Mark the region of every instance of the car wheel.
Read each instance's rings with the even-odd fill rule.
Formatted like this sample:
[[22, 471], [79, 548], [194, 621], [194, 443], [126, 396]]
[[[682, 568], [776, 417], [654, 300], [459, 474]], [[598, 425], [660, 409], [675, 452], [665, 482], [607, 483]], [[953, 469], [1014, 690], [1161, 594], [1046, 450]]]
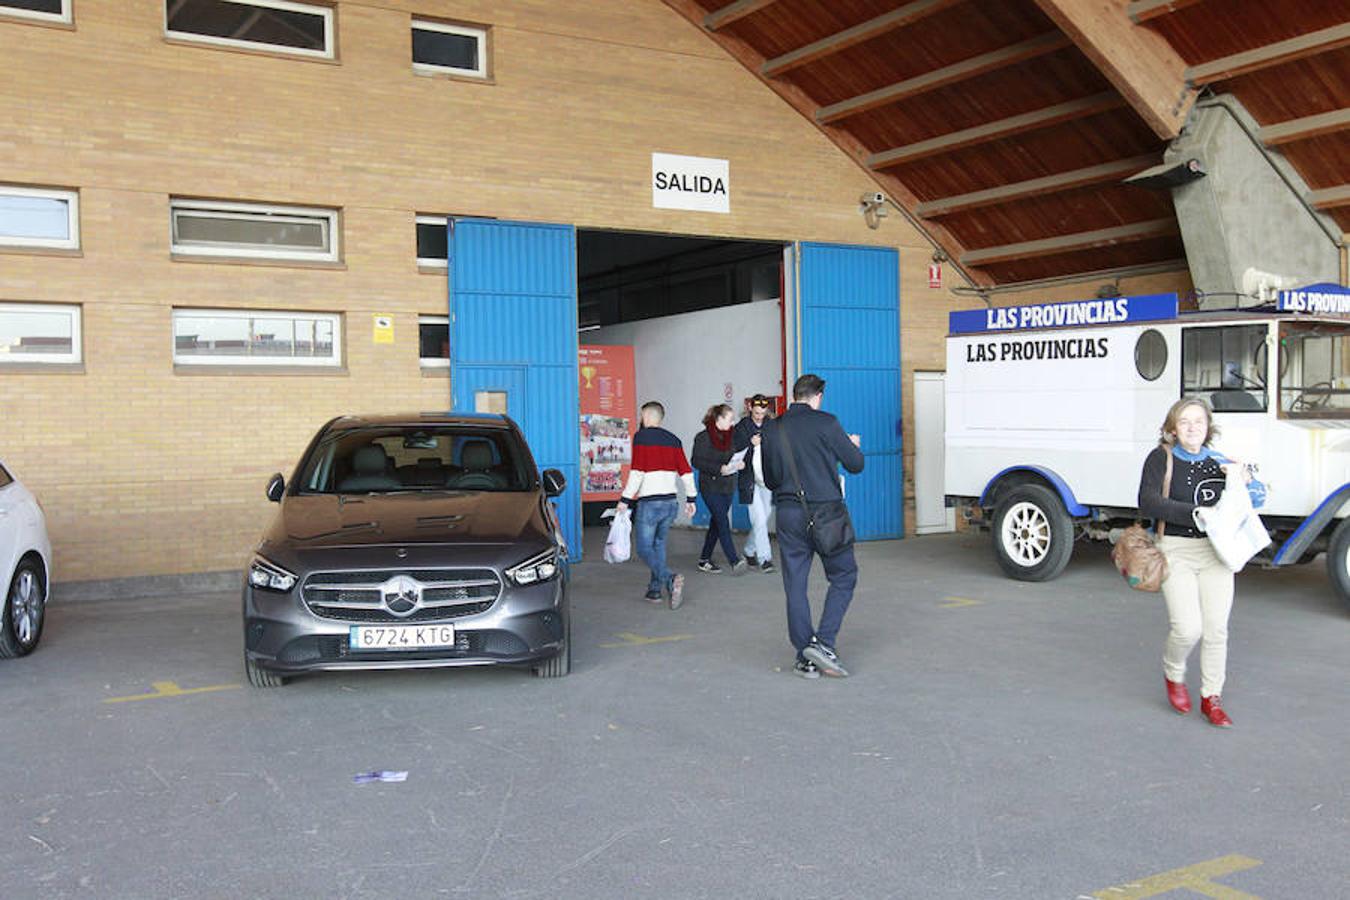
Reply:
[[1011, 489], [999, 502], [992, 526], [995, 555], [1000, 566], [1007, 575], [1018, 580], [1039, 582], [1052, 579], [1059, 575], [1067, 565], [1073, 550], [1073, 523], [1059, 497], [1048, 488], [1037, 484], [1024, 484]]
[[1350, 516], [1341, 521], [1333, 533], [1327, 552], [1328, 575], [1341, 600], [1350, 605]]
[[564, 677], [570, 673], [571, 661], [571, 619], [570, 610], [565, 610], [565, 628], [563, 646], [554, 656], [547, 660], [534, 666], [532, 670], [535, 677], [546, 678]]
[[39, 566], [32, 559], [25, 559], [17, 568], [9, 585], [3, 615], [0, 619], [0, 658], [11, 658], [27, 655], [37, 647], [45, 619], [45, 586]]
[[287, 682], [285, 677], [257, 665], [246, 657], [245, 664], [247, 679], [252, 686], [259, 688], [269, 688], [282, 686]]

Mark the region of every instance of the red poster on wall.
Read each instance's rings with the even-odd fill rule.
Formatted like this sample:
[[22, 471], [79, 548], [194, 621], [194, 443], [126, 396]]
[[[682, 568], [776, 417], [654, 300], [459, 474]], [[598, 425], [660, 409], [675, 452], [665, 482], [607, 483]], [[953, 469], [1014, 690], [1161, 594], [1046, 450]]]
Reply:
[[579, 347], [580, 427], [581, 452], [580, 465], [583, 501], [605, 501], [619, 499], [632, 459], [632, 437], [638, 426], [635, 398], [634, 352], [632, 346], [610, 346], [584, 345]]

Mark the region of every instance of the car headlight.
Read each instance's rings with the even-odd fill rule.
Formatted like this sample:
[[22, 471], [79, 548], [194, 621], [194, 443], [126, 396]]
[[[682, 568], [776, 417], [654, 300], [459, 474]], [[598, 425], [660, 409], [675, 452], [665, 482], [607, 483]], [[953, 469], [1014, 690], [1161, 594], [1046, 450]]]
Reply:
[[558, 555], [556, 549], [550, 549], [506, 570], [507, 577], [517, 585], [523, 586], [547, 581], [557, 576], [559, 570], [558, 561]]
[[254, 557], [248, 571], [249, 584], [256, 588], [280, 592], [290, 591], [294, 586], [297, 580], [296, 575], [261, 557]]

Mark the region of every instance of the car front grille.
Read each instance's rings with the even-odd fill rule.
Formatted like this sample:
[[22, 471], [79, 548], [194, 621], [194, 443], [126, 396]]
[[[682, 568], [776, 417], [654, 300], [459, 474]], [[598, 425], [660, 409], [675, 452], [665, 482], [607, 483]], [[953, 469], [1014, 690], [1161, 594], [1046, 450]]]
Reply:
[[[502, 582], [492, 569], [428, 569], [396, 570], [383, 569], [312, 573], [306, 577], [300, 593], [308, 609], [321, 618], [362, 623], [445, 621], [484, 612], [494, 604], [501, 594]], [[382, 586], [399, 575], [411, 578], [420, 589], [421, 599], [417, 607], [408, 615], [395, 615], [387, 605]]]

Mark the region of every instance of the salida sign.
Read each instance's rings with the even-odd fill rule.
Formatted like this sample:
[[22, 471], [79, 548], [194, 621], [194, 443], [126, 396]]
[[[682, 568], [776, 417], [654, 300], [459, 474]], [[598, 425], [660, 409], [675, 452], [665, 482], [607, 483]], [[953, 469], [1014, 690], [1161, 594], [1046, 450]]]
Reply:
[[654, 208], [676, 209], [729, 214], [729, 164], [728, 160], [676, 155], [653, 152], [652, 157], [652, 195]]

